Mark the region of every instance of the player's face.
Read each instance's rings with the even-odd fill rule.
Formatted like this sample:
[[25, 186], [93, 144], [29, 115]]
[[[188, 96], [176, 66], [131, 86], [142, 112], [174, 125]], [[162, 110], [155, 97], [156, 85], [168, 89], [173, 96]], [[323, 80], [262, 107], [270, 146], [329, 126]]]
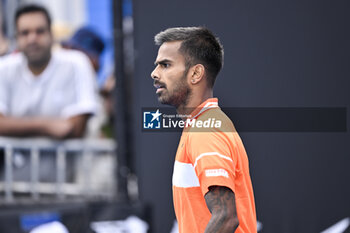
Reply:
[[154, 85], [156, 89], [156, 93], [158, 96], [158, 100], [163, 104], [168, 104], [177, 107], [181, 105], [186, 105], [187, 102], [191, 94], [191, 90], [188, 81], [188, 72], [185, 66], [185, 58], [179, 51], [181, 44], [180, 40], [173, 42], [167, 42], [162, 44], [159, 49], [157, 58], [155, 62], [156, 66], [151, 75], [154, 81]]
[[18, 19], [17, 24], [17, 41], [18, 49], [24, 53], [27, 58], [29, 63], [36, 65], [41, 65], [47, 63], [50, 58], [52, 42], [53, 42], [51, 31], [48, 24], [47, 20], [44, 14], [40, 12], [33, 12], [21, 15]]

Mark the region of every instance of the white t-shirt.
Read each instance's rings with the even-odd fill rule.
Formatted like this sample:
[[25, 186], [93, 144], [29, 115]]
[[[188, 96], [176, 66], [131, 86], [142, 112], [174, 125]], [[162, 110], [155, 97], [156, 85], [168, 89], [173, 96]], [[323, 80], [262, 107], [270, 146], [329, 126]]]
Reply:
[[29, 69], [27, 63], [25, 56], [21, 53], [11, 54], [4, 57], [0, 58], [0, 113], [6, 116], [25, 117], [37, 116], [46, 117], [62, 117], [67, 118], [82, 114], [91, 113], [95, 113], [98, 104], [97, 99], [97, 88], [95, 74], [90, 62], [86, 55], [78, 51], [66, 50], [62, 50], [54, 51], [46, 69], [39, 76], [34, 76]]

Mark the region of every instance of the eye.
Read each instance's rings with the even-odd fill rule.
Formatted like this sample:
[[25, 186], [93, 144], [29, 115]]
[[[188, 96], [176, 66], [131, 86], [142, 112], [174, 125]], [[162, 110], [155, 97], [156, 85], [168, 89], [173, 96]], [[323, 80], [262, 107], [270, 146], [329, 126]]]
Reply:
[[29, 34], [29, 30], [22, 30], [24, 31], [20, 31], [18, 34], [20, 35], [18, 36], [25, 37]]
[[161, 67], [165, 68], [169, 68], [170, 66], [170, 64], [168, 63], [160, 63]]
[[46, 28], [38, 28], [36, 31], [37, 35], [42, 35], [47, 31]]

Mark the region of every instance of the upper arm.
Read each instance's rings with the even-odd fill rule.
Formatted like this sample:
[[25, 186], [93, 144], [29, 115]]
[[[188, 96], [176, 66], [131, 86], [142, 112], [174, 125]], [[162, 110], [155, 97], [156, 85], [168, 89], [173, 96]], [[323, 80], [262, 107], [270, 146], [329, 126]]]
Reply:
[[233, 151], [234, 146], [225, 133], [221, 132], [202, 132], [200, 133], [193, 133], [192, 135], [190, 144], [192, 145], [188, 154], [190, 154], [200, 185], [206, 204], [211, 214], [211, 218], [206, 228], [205, 233], [219, 233], [227, 232], [232, 233], [239, 225], [236, 209], [235, 194], [235, 180], [237, 175], [236, 164], [237, 164], [236, 157]]
[[193, 133], [190, 140], [191, 148], [190, 147], [188, 153], [191, 157], [191, 162], [192, 162], [197, 176], [199, 180], [203, 196], [208, 192], [210, 186], [223, 186], [227, 187], [235, 192], [235, 184], [234, 182], [236, 174], [235, 164], [236, 162], [234, 156], [232, 155], [232, 151], [230, 143], [225, 140], [224, 136], [219, 133], [207, 132], [209, 133]]
[[236, 208], [235, 196], [234, 192], [230, 189], [226, 187], [222, 186], [209, 186], [209, 191], [205, 194], [205, 198], [206, 204], [208, 208], [212, 215], [211, 219], [207, 227], [206, 232], [227, 232], [225, 231], [231, 232], [237, 228], [239, 224]]
[[9, 88], [6, 78], [3, 74], [4, 71], [0, 68], [0, 76], [0, 114], [7, 114], [8, 110], [8, 105], [7, 107], [8, 102], [9, 94], [8, 92]]
[[235, 195], [233, 191], [230, 189], [224, 186], [210, 186], [208, 191], [205, 195], [205, 200], [208, 208], [211, 213], [219, 213], [227, 215], [237, 216], [236, 209], [235, 199]]
[[98, 98], [97, 85], [96, 75], [86, 55], [82, 54], [81, 52], [75, 51], [74, 52], [70, 51], [71, 60], [70, 61], [73, 68], [72, 74], [73, 72], [72, 80], [70, 80], [74, 93], [74, 98], [70, 99], [69, 104], [65, 106], [63, 110], [61, 115], [65, 118], [73, 118], [77, 116], [88, 114], [95, 114], [99, 106]]
[[90, 102], [94, 104], [96, 104], [97, 92], [97, 82], [96, 75], [95, 71], [94, 71], [89, 59], [85, 54], [81, 53], [76, 55], [78, 55], [77, 58], [75, 65], [75, 81], [77, 86], [78, 84], [77, 89], [78, 93], [77, 94], [78, 102], [84, 102], [85, 104]]

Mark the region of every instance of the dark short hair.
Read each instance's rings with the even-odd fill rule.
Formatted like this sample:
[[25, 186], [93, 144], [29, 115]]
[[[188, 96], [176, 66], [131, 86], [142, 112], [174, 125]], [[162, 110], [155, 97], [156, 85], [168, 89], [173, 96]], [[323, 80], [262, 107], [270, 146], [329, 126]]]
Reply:
[[15, 16], [15, 20], [16, 26], [17, 28], [17, 25], [19, 17], [23, 15], [28, 13], [39, 12], [44, 14], [47, 20], [48, 26], [50, 31], [51, 29], [51, 18], [47, 10], [47, 9], [42, 6], [34, 4], [29, 4], [31, 5], [24, 5], [20, 7], [16, 10]]
[[198, 64], [202, 64], [205, 68], [207, 72], [208, 84], [210, 87], [214, 87], [215, 80], [217, 75], [220, 71], [223, 65], [223, 54], [224, 52], [223, 47], [218, 38], [208, 29], [204, 27], [178, 27], [176, 28], [170, 28], [157, 34], [155, 37], [155, 44], [159, 46], [166, 42], [177, 41], [182, 41], [179, 51], [184, 55], [186, 68], [188, 69], [192, 66]]

